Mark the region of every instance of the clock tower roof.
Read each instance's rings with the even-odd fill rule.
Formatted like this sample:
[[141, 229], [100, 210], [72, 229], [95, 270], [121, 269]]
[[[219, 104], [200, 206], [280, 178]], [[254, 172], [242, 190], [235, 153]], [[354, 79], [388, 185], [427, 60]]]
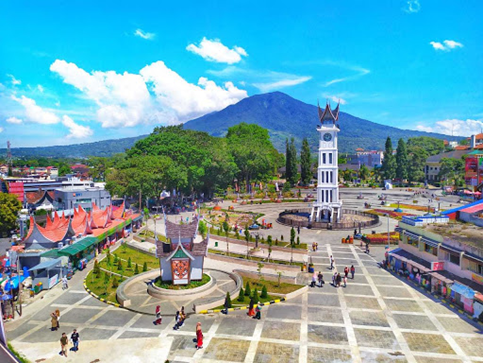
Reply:
[[318, 103], [318, 111], [319, 119], [322, 124], [330, 122], [334, 123], [338, 121], [339, 113], [339, 103], [337, 106], [334, 110], [331, 110], [330, 104], [328, 101], [326, 104], [325, 110], [324, 108], [323, 112]]

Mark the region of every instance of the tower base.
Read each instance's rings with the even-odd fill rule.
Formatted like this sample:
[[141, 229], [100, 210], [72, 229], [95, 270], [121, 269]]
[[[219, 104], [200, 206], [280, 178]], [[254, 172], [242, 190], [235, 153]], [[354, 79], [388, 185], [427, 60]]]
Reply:
[[311, 212], [310, 217], [310, 222], [329, 222], [327, 223], [335, 222], [339, 223], [342, 216], [342, 205], [338, 206], [320, 205], [314, 205]]

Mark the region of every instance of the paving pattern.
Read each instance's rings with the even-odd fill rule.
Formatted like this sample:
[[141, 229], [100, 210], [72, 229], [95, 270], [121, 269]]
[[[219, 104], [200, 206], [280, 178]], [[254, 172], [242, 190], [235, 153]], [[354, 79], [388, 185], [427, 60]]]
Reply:
[[[166, 317], [160, 327], [152, 324], [153, 317], [103, 304], [85, 293], [78, 283], [13, 329], [7, 325], [8, 337], [16, 348], [25, 352], [32, 361], [43, 357], [49, 362], [66, 361], [55, 353], [49, 355], [44, 348], [58, 342], [61, 333], [50, 331], [49, 313], [55, 309], [61, 310], [61, 331], [70, 331], [76, 327], [81, 335], [81, 350], [67, 361], [87, 362], [82, 348], [95, 341], [119, 345], [132, 350], [131, 354], [141, 362], [155, 361], [146, 358], [154, 347], [167, 346], [170, 362], [359, 362], [483, 362], [483, 332], [450, 310], [385, 271], [378, 268], [374, 258], [363, 253], [355, 246], [320, 245], [319, 250], [312, 255], [316, 270], [323, 272], [326, 285], [313, 288], [306, 293], [284, 303], [263, 307], [261, 321], [248, 318], [242, 310], [227, 314], [191, 315], [180, 330], [174, 331], [172, 317]], [[341, 272], [346, 265], [356, 267], [355, 280], [349, 279], [347, 287], [336, 288], [330, 285], [331, 275], [329, 260], [330, 254], [336, 258], [336, 268]], [[195, 351], [194, 336], [195, 326], [198, 321], [202, 323], [204, 334], [204, 349]], [[119, 362], [118, 357], [100, 359], [100, 362]], [[143, 348], [138, 348], [137, 342], [144, 342]]]

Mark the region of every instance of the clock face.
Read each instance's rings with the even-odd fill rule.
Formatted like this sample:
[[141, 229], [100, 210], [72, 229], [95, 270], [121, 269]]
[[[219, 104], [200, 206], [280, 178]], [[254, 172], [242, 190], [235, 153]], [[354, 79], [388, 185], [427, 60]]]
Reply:
[[329, 133], [325, 133], [323, 136], [324, 141], [328, 142], [331, 141], [332, 137], [333, 136]]

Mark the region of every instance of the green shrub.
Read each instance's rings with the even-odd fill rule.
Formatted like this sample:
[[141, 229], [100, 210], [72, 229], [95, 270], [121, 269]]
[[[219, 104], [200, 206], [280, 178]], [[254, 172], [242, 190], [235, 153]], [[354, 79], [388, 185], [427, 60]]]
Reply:
[[132, 267], [131, 257], [128, 258], [127, 267], [130, 268]]
[[136, 262], [135, 267], [134, 274], [139, 274], [139, 268], [137, 263]]
[[297, 245], [300, 245], [300, 238], [301, 237], [297, 236]]
[[113, 274], [112, 288], [118, 288], [119, 284], [119, 282], [117, 276], [114, 276]]
[[266, 298], [268, 297], [268, 293], [267, 289], [265, 285], [263, 285], [260, 297], [262, 298]]
[[93, 273], [96, 277], [97, 279], [99, 276], [101, 271], [99, 265], [99, 261], [98, 263], [97, 258], [94, 263], [93, 272]]
[[148, 270], [147, 262], [144, 262], [143, 267], [143, 272], [149, 271]]
[[275, 245], [279, 246], [278, 245], [279, 241], [278, 240], [276, 237], [275, 241]]
[[254, 288], [252, 296], [255, 302], [255, 303], [259, 303], [258, 302], [260, 299], [258, 294], [258, 290], [255, 288]]
[[251, 295], [251, 291], [249, 282], [246, 282], [245, 291], [245, 296], [249, 296]]
[[243, 288], [240, 288], [240, 290], [239, 295], [237, 300], [240, 302], [243, 302], [244, 300], [244, 292]]
[[121, 259], [120, 259], [118, 259], [117, 268], [120, 272], [123, 268], [122, 261]]
[[110, 279], [110, 275], [106, 272], [104, 272], [104, 283], [107, 285], [108, 284]]
[[115, 266], [118, 262], [118, 258], [116, 254], [114, 254], [114, 259], [113, 263]]

